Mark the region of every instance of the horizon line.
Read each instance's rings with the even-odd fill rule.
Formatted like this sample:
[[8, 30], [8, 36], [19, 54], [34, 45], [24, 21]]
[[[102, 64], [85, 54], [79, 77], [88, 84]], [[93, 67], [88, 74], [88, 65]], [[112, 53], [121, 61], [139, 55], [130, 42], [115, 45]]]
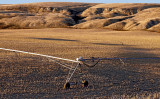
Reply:
[[[27, 4], [40, 3], [55, 3], [53, 2], [47, 1], [45, 2], [35, 2], [21, 3], [2, 3], [4, 4], [0, 3], [0, 5], [16, 4]], [[91, 3], [95, 4], [93, 3], [98, 4], [117, 4], [115, 3], [109, 3], [111, 2], [106, 3], [102, 2], [103, 3], [98, 2], [100, 3], [96, 2], [73, 2], [67, 1], [69, 2], [54, 2], [57, 3]], [[129, 4], [130, 3], [138, 3], [140, 2], [125, 2]], [[152, 2], [154, 3], [146, 3], [149, 4], [160, 4], [160, 3], [156, 3]], [[125, 3], [123, 2], [118, 2], [121, 3]], [[142, 2], [140, 3], [145, 3], [146, 2]]]

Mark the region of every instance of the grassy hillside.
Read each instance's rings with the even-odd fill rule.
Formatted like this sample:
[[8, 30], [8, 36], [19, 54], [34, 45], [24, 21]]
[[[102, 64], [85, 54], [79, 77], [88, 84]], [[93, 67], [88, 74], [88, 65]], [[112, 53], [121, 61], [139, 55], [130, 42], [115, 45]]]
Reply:
[[76, 15], [80, 13], [89, 7], [90, 7], [97, 4], [81, 3], [70, 3], [52, 2], [46, 3], [38, 3], [28, 4], [4, 5], [0, 6], [0, 28], [4, 29], [7, 28], [44, 28], [67, 27], [75, 25], [77, 20], [77, 16]]
[[1, 5], [0, 8], [0, 28], [2, 29], [6, 29], [10, 28], [14, 29], [19, 28], [69, 28], [81, 28], [85, 29], [92, 28], [101, 28], [117, 30], [146, 30], [159, 32], [160, 12], [160, 4], [156, 4], [134, 3], [126, 3], [104, 4], [85, 3], [63, 2], [45, 2], [43, 3], [19, 4], [13, 5]]

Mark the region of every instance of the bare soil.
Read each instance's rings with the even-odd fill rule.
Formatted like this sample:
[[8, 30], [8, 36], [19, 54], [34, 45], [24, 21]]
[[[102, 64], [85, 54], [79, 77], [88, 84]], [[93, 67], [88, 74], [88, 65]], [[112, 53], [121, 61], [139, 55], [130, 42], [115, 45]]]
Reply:
[[[81, 82], [82, 80], [86, 80], [89, 82], [89, 86], [86, 88], [82, 88], [81, 84], [70, 86], [73, 88], [66, 90], [62, 88], [64, 84], [69, 70], [44, 57], [35, 56], [31, 55], [0, 50], [0, 97], [3, 98], [117, 98], [127, 99], [134, 98], [154, 98], [159, 99], [160, 95], [160, 60], [156, 59], [145, 59], [123, 60], [124, 64], [119, 60], [109, 60], [101, 61], [96, 67], [90, 68], [83, 65], [76, 72], [70, 82]], [[70, 59], [75, 59], [78, 57], [83, 56], [84, 58], [95, 57], [107, 57], [114, 58], [112, 57], [128, 58], [160, 57], [160, 38], [160, 34], [155, 32], [139, 31], [115, 31], [100, 29], [13, 29], [8, 30], [0, 30], [0, 48], [4, 48], [13, 49], [32, 52]]]

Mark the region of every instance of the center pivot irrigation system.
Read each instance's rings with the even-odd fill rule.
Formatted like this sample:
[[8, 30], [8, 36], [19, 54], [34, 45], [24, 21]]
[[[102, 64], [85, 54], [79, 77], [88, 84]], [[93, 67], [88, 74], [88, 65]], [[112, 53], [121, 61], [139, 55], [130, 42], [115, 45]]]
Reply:
[[[97, 65], [101, 60], [118, 60], [122, 63], [125, 64], [123, 60], [127, 60], [138, 59], [160, 59], [159, 57], [151, 58], [96, 58], [92, 57], [88, 59], [83, 59], [83, 57], [76, 58], [76, 60], [73, 60], [62, 58], [52, 56], [40, 54], [29, 52], [17, 50], [2, 48], [0, 48], [0, 50], [10, 51], [13, 52], [20, 53], [29, 54], [33, 55], [40, 56], [48, 58], [52, 61], [53, 61], [58, 64], [70, 70], [69, 71], [66, 81], [65, 85], [64, 83], [64, 88], [67, 89], [68, 89], [72, 86], [70, 85], [75, 85], [79, 83], [70, 83], [70, 81], [73, 75], [79, 66], [83, 65], [89, 67], [93, 67]], [[79, 84], [82, 84], [82, 87], [87, 87], [88, 85], [88, 81], [83, 81]], [[65, 64], [60, 62], [61, 61], [73, 62], [72, 63], [72, 65]], [[91, 64], [87, 63], [88, 60], [89, 62], [90, 60]], [[76, 63], [75, 67], [74, 65], [73, 67], [73, 63]]]

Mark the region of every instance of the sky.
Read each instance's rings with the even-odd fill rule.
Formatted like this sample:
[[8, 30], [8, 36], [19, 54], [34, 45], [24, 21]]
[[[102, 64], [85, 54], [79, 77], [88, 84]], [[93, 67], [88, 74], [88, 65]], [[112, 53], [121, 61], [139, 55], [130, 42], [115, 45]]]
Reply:
[[96, 3], [160, 3], [160, 0], [0, 0], [0, 4], [20, 4], [27, 3], [42, 2], [81, 2]]

